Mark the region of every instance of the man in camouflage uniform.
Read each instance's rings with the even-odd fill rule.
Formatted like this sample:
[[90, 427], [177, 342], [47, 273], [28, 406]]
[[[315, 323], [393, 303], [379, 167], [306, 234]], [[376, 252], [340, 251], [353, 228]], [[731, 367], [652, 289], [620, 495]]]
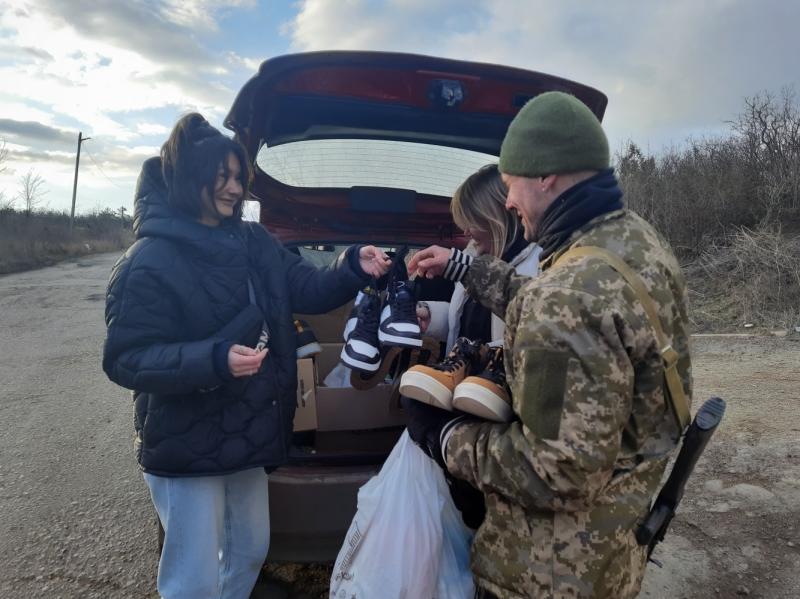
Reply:
[[406, 401], [411, 437], [454, 476], [469, 482], [486, 494], [487, 515], [472, 545], [472, 568], [480, 597], [555, 599], [580, 597], [625, 599], [637, 596], [646, 567], [646, 548], [638, 546], [633, 534], [646, 513], [681, 432], [665, 402], [663, 362], [658, 337], [632, 287], [602, 259], [581, 256], [556, 263], [569, 248], [584, 246], [602, 247], [621, 257], [639, 276], [654, 301], [665, 336], [679, 355], [678, 370], [687, 398], [691, 400], [691, 373], [687, 291], [679, 265], [664, 238], [640, 217], [622, 208], [621, 193], [609, 163], [608, 142], [597, 119], [578, 99], [554, 91], [537, 97], [525, 106], [510, 127], [501, 152], [499, 167], [510, 190], [506, 207], [520, 212], [528, 240], [541, 244], [543, 273], [536, 278], [518, 276], [510, 266], [488, 255], [473, 260], [459, 251], [434, 247], [417, 254], [408, 267], [426, 277], [441, 274], [462, 281], [470, 295], [506, 320], [505, 361], [515, 420], [508, 424], [489, 423], [461, 417], [414, 401]]

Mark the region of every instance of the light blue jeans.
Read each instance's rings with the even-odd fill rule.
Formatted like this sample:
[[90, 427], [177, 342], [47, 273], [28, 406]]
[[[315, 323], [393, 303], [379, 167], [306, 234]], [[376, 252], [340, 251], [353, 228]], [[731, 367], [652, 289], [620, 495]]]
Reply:
[[268, 496], [268, 478], [263, 468], [255, 468], [229, 475], [201, 477], [171, 478], [143, 474], [166, 534], [158, 572], [158, 592], [163, 599], [248, 599], [268, 552], [270, 531]]

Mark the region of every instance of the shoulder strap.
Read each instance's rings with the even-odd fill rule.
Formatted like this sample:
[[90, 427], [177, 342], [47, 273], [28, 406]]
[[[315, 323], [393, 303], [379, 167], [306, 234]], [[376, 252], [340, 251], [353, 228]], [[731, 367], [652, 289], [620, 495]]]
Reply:
[[251, 279], [248, 278], [248, 292], [250, 304], [256, 304], [256, 300], [255, 296], [254, 289]]
[[667, 343], [654, 302], [645, 287], [641, 279], [630, 266], [614, 253], [606, 249], [589, 246], [584, 246], [570, 249], [557, 259], [554, 266], [570, 258], [587, 257], [594, 257], [602, 260], [621, 275], [635, 292], [646, 313], [651, 325], [656, 331], [658, 341], [661, 348], [666, 382], [665, 393], [668, 404], [679, 428], [683, 432], [689, 425], [691, 421], [691, 416], [687, 400], [676, 367], [679, 356], [672, 346]]

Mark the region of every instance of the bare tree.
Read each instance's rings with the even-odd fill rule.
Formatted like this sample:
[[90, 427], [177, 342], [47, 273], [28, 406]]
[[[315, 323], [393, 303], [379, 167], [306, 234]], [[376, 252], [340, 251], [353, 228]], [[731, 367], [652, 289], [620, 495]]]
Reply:
[[744, 99], [744, 110], [727, 122], [743, 142], [747, 161], [751, 166], [751, 177], [756, 183], [755, 188], [760, 202], [765, 205], [770, 217], [779, 218], [784, 214], [800, 211], [800, 101], [793, 87], [788, 86], [781, 89], [778, 94], [766, 91]]
[[[4, 137], [0, 139], [0, 175], [4, 174], [7, 171], [8, 167], [4, 165], [6, 161], [9, 152], [6, 139]], [[11, 197], [7, 198], [5, 195], [5, 189], [0, 190], [0, 211], [12, 209], [16, 199]]]
[[89, 212], [91, 216], [95, 217], [99, 217], [101, 213], [105, 210], [105, 205], [102, 199], [96, 198]]
[[4, 137], [0, 139], [0, 174], [2, 174], [7, 170], [7, 166], [3, 166], [7, 158], [9, 151], [7, 147], [7, 142]]
[[17, 197], [23, 202], [25, 211], [28, 214], [32, 213], [34, 209], [44, 201], [44, 196], [50, 191], [43, 188], [45, 181], [32, 167], [26, 174], [20, 177], [21, 190]]

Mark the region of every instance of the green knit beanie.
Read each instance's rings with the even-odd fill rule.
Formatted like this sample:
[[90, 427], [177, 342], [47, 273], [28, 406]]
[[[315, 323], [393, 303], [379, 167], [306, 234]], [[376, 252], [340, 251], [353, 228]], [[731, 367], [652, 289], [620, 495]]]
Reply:
[[555, 174], [569, 173], [590, 170], [602, 170], [610, 167], [610, 157], [608, 141], [599, 121], [585, 104], [573, 96], [560, 92], [547, 92], [534, 98], [523, 107], [510, 125], [502, 145], [499, 161], [499, 171], [505, 174], [533, 178]]

